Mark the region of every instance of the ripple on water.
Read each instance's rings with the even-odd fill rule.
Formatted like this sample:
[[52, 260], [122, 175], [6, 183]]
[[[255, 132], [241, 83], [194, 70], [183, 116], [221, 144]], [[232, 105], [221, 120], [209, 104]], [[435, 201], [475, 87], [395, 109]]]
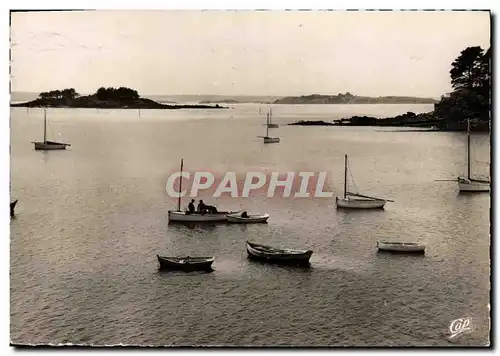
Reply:
[[[262, 123], [254, 118], [259, 107], [245, 104], [234, 108], [234, 121], [215, 113], [184, 111], [143, 113], [140, 121], [120, 117], [122, 111], [57, 110], [57, 118], [51, 126], [73, 145], [65, 152], [35, 152], [27, 140], [39, 134], [41, 116], [32, 111], [12, 109], [11, 155], [12, 195], [19, 199], [16, 218], [11, 221], [10, 269], [11, 341], [17, 343], [53, 343], [183, 345], [355, 345], [360, 346], [449, 345], [448, 328], [451, 319], [472, 317], [475, 331], [452, 340], [457, 345], [486, 345], [489, 329], [489, 218], [490, 200], [488, 195], [458, 196], [454, 184], [433, 182], [464, 173], [464, 136], [458, 133], [419, 133], [376, 131], [370, 128], [311, 128], [282, 126], [278, 130], [283, 144], [266, 147], [254, 138], [262, 133]], [[336, 210], [332, 199], [268, 199], [259, 195], [249, 200], [198, 196], [219, 207], [270, 213], [269, 224], [184, 226], [167, 224], [167, 210], [175, 207], [178, 201], [165, 195], [165, 181], [169, 172], [177, 170], [182, 155], [186, 169], [234, 170], [243, 166], [296, 171], [306, 167], [312, 171], [328, 171], [329, 186], [338, 196], [343, 190], [343, 154], [348, 153], [358, 190], [395, 199], [383, 211], [355, 212]], [[246, 239], [275, 246], [314, 249], [309, 270], [266, 265], [247, 260], [245, 248]], [[159, 273], [156, 255], [214, 255], [213, 273]], [[345, 109], [329, 106], [275, 106], [275, 120], [326, 119], [347, 115]], [[376, 240], [423, 241], [427, 246], [426, 256], [398, 256], [376, 253]], [[489, 138], [474, 135], [477, 174], [488, 172]], [[385, 110], [416, 111], [406, 107], [384, 106]], [[355, 108], [370, 114], [370, 105]], [[309, 144], [301, 144], [307, 134]]]

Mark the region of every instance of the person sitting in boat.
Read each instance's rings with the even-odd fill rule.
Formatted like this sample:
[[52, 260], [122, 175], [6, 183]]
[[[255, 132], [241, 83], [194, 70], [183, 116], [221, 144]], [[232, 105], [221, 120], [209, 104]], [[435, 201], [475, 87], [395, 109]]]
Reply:
[[195, 201], [196, 200], [192, 199], [188, 206], [189, 213], [195, 213], [195, 207], [194, 203]]
[[247, 212], [248, 211], [244, 211], [241, 215], [242, 218], [249, 218], [249, 216]]
[[214, 214], [218, 213], [218, 211], [216, 207], [215, 206], [207, 205], [206, 204], [206, 209], [208, 213]]
[[202, 214], [206, 213], [206, 206], [203, 201], [204, 200], [200, 200], [197, 208], [198, 212]]

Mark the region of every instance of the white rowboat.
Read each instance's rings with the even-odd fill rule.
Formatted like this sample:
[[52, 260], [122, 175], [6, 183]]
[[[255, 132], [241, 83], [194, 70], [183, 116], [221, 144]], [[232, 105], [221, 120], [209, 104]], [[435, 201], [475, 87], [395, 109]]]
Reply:
[[408, 242], [397, 242], [377, 241], [377, 247], [379, 251], [397, 252], [404, 253], [425, 253], [426, 246], [421, 244]]
[[251, 223], [266, 223], [270, 215], [268, 214], [251, 214], [247, 216], [249, 217], [241, 217], [242, 213], [239, 213], [235, 214], [228, 214], [227, 217], [228, 222], [233, 223], [242, 223], [246, 224]]

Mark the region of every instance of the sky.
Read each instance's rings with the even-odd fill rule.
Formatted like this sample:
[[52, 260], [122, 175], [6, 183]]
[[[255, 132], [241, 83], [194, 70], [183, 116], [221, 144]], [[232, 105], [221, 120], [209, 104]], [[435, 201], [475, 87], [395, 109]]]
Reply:
[[449, 71], [453, 60], [468, 46], [480, 46], [486, 50], [490, 45], [490, 12], [468, 11], [421, 11], [372, 11], [368, 12], [340, 11], [276, 11], [119, 10], [11, 13], [11, 91], [37, 92], [74, 87], [78, 93], [92, 93], [102, 86], [126, 86], [137, 90], [142, 95], [292, 95], [352, 93], [358, 95], [375, 96], [394, 95], [438, 98], [451, 90]]

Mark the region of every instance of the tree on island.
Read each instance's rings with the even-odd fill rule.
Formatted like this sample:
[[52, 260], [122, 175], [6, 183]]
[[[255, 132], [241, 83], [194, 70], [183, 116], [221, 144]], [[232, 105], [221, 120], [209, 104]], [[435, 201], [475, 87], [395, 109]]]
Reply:
[[483, 65], [483, 58], [484, 54], [482, 48], [478, 46], [474, 47], [469, 47], [462, 51], [460, 56], [456, 58], [452, 64], [452, 68], [450, 71], [451, 79], [451, 83], [454, 89], [472, 89], [482, 85], [482, 80], [487, 73], [483, 72], [488, 68]]
[[466, 48], [453, 62], [450, 72], [452, 86], [455, 90], [447, 97], [442, 97], [439, 103], [436, 104], [434, 114], [439, 117], [443, 118], [445, 122], [457, 124], [458, 123], [464, 123], [466, 119], [479, 119], [484, 122], [490, 121], [491, 85], [491, 48], [484, 52], [480, 46]]
[[137, 91], [126, 87], [121, 87], [117, 89], [112, 87], [104, 88], [105, 87], [100, 87], [95, 94], [99, 100], [109, 100], [132, 99], [137, 99], [140, 97]]
[[73, 99], [79, 96], [79, 95], [75, 90], [74, 88], [68, 88], [70, 89], [56, 90], [55, 90], [47, 92], [43, 92], [39, 94], [39, 98], [44, 100], [47, 99]]

